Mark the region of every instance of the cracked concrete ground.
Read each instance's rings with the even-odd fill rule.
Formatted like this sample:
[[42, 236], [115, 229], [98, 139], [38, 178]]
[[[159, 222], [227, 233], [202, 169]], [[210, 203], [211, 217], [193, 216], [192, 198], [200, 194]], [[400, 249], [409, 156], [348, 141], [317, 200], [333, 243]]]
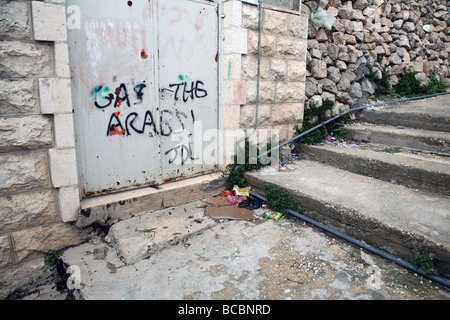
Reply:
[[[67, 250], [62, 257], [65, 263], [79, 266], [82, 286], [76, 296], [93, 300], [132, 300], [136, 299], [157, 300], [163, 299], [180, 300], [232, 300], [236, 299], [247, 300], [450, 300], [450, 293], [444, 287], [378, 256], [368, 253], [340, 239], [334, 238], [294, 217], [285, 215], [278, 221], [261, 218], [253, 220], [214, 220], [206, 216], [208, 228], [158, 251], [149, 257], [130, 265], [124, 264], [111, 246], [100, 237], [82, 245]], [[92, 253], [105, 250], [106, 256], [102, 259]], [[44, 290], [42, 296], [35, 293], [30, 299], [46, 299]], [[169, 210], [184, 210], [183, 205]]]

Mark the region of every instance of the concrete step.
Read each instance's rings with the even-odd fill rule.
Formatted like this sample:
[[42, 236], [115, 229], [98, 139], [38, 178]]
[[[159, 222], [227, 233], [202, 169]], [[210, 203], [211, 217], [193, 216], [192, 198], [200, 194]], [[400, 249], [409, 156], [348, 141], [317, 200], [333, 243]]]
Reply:
[[419, 129], [413, 129], [404, 127], [384, 126], [361, 122], [343, 127], [347, 133], [347, 139], [367, 143], [378, 144], [409, 149], [411, 150], [431, 152], [445, 156], [450, 156], [450, 132], [444, 132]]
[[328, 144], [324, 146], [306, 145], [301, 146], [301, 152], [306, 155], [312, 160], [318, 161], [329, 165], [355, 173], [371, 177], [404, 185], [413, 188], [450, 196], [450, 158], [424, 153], [413, 152], [403, 149], [398, 149], [399, 152], [393, 153], [383, 152], [385, 146], [363, 145], [354, 146], [350, 145], [332, 145]]
[[432, 254], [440, 275], [446, 277], [450, 277], [450, 237], [450, 197], [426, 193], [388, 182], [360, 175], [317, 162], [306, 160], [300, 160], [290, 165], [291, 169], [274, 173], [264, 169], [260, 171], [246, 173], [247, 180], [257, 193], [265, 195], [264, 189], [267, 184], [275, 184], [289, 191], [304, 211], [305, 215], [332, 227], [355, 238], [366, 242], [380, 249], [393, 254], [406, 261], [410, 261], [415, 251]]
[[358, 116], [361, 120], [372, 123], [396, 126], [401, 126], [419, 129], [430, 130], [436, 130], [450, 132], [450, 94], [440, 95], [440, 96], [407, 102], [403, 102], [393, 105], [383, 106], [361, 111]]

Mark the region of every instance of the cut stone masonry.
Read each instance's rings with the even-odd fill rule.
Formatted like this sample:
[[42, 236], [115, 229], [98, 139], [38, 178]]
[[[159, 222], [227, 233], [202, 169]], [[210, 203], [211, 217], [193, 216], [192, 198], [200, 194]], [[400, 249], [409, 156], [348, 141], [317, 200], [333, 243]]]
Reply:
[[4, 298], [12, 291], [26, 283], [39, 281], [43, 277], [42, 273], [44, 269], [43, 253], [83, 242], [87, 237], [87, 232], [67, 223], [75, 219], [80, 207], [74, 143], [68, 50], [66, 39], [66, 14], [65, 1], [0, 1], [0, 113], [2, 117], [0, 124], [0, 156], [2, 164], [0, 168], [0, 288], [0, 297]]

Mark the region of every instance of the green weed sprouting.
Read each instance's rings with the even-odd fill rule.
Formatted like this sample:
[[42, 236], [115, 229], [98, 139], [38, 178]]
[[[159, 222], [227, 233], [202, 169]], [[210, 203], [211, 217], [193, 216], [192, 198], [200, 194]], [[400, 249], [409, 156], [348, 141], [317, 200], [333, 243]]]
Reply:
[[277, 212], [281, 212], [286, 213], [286, 210], [289, 209], [296, 211], [300, 210], [299, 209], [291, 194], [286, 190], [282, 188], [275, 185], [268, 184], [265, 188], [265, 194], [269, 207]]
[[[294, 128], [296, 136], [330, 119], [331, 111], [334, 105], [334, 102], [330, 100], [325, 100], [321, 105], [314, 103], [307, 108], [305, 104], [303, 124], [301, 128], [297, 125]], [[316, 143], [325, 139], [327, 136], [332, 134], [336, 139], [346, 139], [346, 131], [336, 125], [337, 122], [344, 124], [352, 123], [354, 121], [348, 113], [335, 121], [321, 127], [312, 132], [307, 135], [297, 139], [296, 143], [305, 144], [309, 144]], [[339, 110], [341, 114], [344, 111]]]
[[63, 251], [64, 250], [50, 250], [46, 252], [44, 256], [44, 263], [45, 265], [54, 266], [59, 257], [62, 255]]
[[390, 153], [392, 154], [395, 153], [400, 153], [401, 151], [401, 149], [397, 148], [383, 148], [385, 149], [380, 149], [376, 151]]
[[411, 68], [407, 69], [406, 67], [403, 68], [403, 72], [400, 76], [398, 83], [391, 87], [390, 75], [387, 71], [386, 68], [382, 70], [382, 74], [381, 78], [377, 76], [372, 67], [368, 66], [370, 72], [369, 73], [368, 78], [376, 85], [375, 94], [374, 92], [375, 97], [386, 96], [393, 99], [399, 99], [403, 97], [409, 98], [423, 95], [427, 95], [446, 92], [445, 86], [443, 82], [437, 79], [435, 75], [431, 74], [428, 79], [428, 85], [422, 85], [420, 80], [416, 78], [417, 72]]
[[419, 268], [424, 271], [424, 273], [428, 275], [433, 274], [437, 275], [438, 274], [437, 269], [434, 264], [433, 258], [430, 254], [424, 253], [419, 252], [421, 251], [416, 251], [416, 252], [412, 260], [412, 264], [416, 267], [415, 268], [419, 269]]
[[[238, 159], [238, 155], [236, 154], [233, 159], [233, 163], [227, 165], [224, 176], [228, 176], [225, 183], [225, 190], [232, 190], [235, 185], [242, 187], [247, 187], [248, 185], [247, 181], [244, 176], [244, 173], [248, 171], [257, 170], [261, 169], [265, 165], [260, 162], [258, 158], [255, 160], [250, 158], [250, 148], [256, 148], [257, 152], [257, 157], [260, 153], [260, 150], [246, 139], [245, 142], [244, 157], [245, 155], [245, 163], [239, 165]], [[270, 144], [268, 144], [268, 150], [270, 150]], [[255, 163], [250, 163], [250, 159], [253, 162], [257, 162]]]

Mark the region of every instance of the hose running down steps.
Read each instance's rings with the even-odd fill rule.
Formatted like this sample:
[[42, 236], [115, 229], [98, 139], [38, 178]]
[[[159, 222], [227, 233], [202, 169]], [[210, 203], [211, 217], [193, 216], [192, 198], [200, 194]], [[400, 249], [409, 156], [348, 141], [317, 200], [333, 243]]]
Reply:
[[[389, 260], [401, 266], [425, 277], [431, 280], [441, 284], [446, 287], [447, 290], [450, 290], [450, 281], [444, 278], [434, 275], [426, 274], [423, 270], [415, 268], [412, 264], [402, 260], [395, 256], [358, 240], [351, 237], [324, 224], [297, 212], [290, 209], [287, 209], [286, 211], [296, 217], [306, 222], [319, 228], [366, 250]], [[253, 191], [250, 191], [250, 194], [262, 200], [263, 201], [268, 202], [266, 198], [260, 195]]]

